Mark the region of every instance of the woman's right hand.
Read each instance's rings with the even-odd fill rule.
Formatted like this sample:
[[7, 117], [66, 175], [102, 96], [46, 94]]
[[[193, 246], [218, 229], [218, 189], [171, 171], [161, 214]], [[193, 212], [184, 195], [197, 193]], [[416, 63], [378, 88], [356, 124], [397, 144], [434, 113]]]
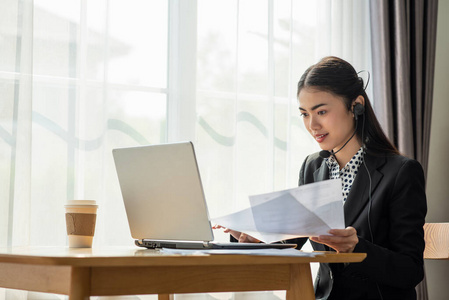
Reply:
[[220, 228], [224, 229], [225, 234], [226, 233], [230, 233], [239, 243], [260, 243], [261, 241], [251, 236], [244, 233], [227, 228], [220, 225], [215, 225], [214, 224], [213, 229], [220, 229]]

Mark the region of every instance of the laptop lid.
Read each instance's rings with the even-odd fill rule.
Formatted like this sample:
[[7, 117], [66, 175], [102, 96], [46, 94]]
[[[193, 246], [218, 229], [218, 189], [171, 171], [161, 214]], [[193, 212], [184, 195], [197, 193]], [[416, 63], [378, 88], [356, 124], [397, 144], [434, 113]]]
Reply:
[[113, 149], [113, 155], [132, 238], [139, 240], [145, 239], [156, 240], [213, 241], [213, 232], [210, 224], [207, 207], [192, 142], [177, 143]]

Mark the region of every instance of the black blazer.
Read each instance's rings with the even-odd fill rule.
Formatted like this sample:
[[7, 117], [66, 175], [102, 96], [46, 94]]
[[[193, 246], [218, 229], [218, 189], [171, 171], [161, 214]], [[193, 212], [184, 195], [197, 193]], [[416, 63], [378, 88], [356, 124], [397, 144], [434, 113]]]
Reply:
[[[344, 207], [345, 222], [346, 226], [353, 226], [357, 231], [359, 242], [353, 251], [367, 253], [367, 257], [363, 262], [350, 264], [321, 264], [315, 282], [316, 299], [384, 299], [416, 299], [415, 287], [423, 278], [423, 253], [425, 245], [423, 227], [427, 210], [425, 190], [425, 180], [421, 165], [417, 161], [398, 155], [376, 156], [366, 153], [364, 161], [371, 177], [371, 182], [365, 167], [361, 165]], [[299, 176], [299, 185], [329, 179], [329, 170], [324, 160], [316, 153], [306, 158], [301, 168]], [[322, 244], [312, 242], [313, 248], [318, 251], [327, 251], [332, 250]], [[305, 238], [289, 240], [301, 247], [306, 242]], [[371, 185], [371, 194], [368, 192]]]

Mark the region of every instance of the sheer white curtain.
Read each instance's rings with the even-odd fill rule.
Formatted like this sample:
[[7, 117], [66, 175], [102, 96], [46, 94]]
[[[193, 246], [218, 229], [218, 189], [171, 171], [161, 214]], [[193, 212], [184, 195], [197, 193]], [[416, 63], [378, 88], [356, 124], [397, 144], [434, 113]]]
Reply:
[[[196, 146], [200, 169], [211, 216], [217, 216], [247, 205], [247, 195], [294, 187], [302, 160], [317, 147], [304, 129], [297, 110], [296, 84], [305, 69], [325, 55], [338, 55], [352, 62], [358, 70], [371, 70], [368, 1], [246, 0], [131, 0], [2, 0], [0, 4], [0, 164], [0, 247], [23, 245], [42, 246], [67, 246], [63, 205], [67, 199], [96, 199], [100, 206], [94, 245], [132, 245], [111, 154], [112, 148], [192, 139]], [[234, 299], [276, 299], [284, 297], [282, 292], [232, 293], [177, 296], [181, 298]], [[0, 299], [57, 299], [61, 296], [0, 289]], [[217, 240], [227, 240], [228, 236], [217, 232]], [[138, 296], [143, 300], [155, 296]]]
[[360, 70], [370, 70], [370, 51], [369, 18], [367, 1], [211, 1], [198, 1], [197, 57], [196, 96], [197, 118], [196, 140], [198, 155], [207, 197], [214, 201], [210, 207], [212, 215], [222, 214], [247, 204], [247, 195], [292, 187], [297, 184], [299, 167], [306, 155], [318, 149], [314, 141], [305, 130], [299, 117], [296, 95], [296, 84], [306, 68], [326, 55], [336, 55], [348, 59]]

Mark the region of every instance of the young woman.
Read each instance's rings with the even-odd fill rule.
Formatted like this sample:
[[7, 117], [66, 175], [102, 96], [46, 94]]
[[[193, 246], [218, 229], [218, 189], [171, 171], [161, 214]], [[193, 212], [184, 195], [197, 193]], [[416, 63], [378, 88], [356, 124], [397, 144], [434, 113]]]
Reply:
[[[340, 252], [367, 252], [367, 257], [363, 262], [346, 265], [338, 264], [321, 264], [316, 281], [316, 299], [416, 299], [415, 287], [423, 278], [423, 253], [425, 245], [423, 228], [427, 208], [426, 204], [425, 183], [422, 167], [417, 161], [401, 156], [385, 136], [377, 120], [364, 88], [363, 81], [349, 63], [336, 57], [326, 57], [305, 71], [298, 84], [298, 95], [300, 110], [306, 128], [319, 144], [321, 149], [331, 151], [330, 155], [323, 151], [306, 158], [302, 166], [299, 177], [299, 185], [332, 178], [341, 178], [346, 228], [342, 230], [330, 230], [330, 235], [310, 238], [315, 250], [326, 250], [333, 249]], [[304, 244], [304, 240], [296, 240], [300, 244]]]
[[[367, 253], [367, 257], [362, 263], [344, 264], [321, 264], [315, 282], [316, 299], [384, 299], [416, 299], [415, 287], [423, 278], [424, 226], [426, 211], [425, 181], [421, 165], [416, 161], [400, 155], [397, 150], [386, 138], [377, 120], [364, 88], [363, 81], [349, 63], [337, 57], [326, 57], [306, 70], [298, 84], [299, 109], [306, 128], [315, 139], [323, 151], [308, 156], [301, 167], [299, 175], [299, 185], [330, 179], [341, 178], [346, 229], [331, 229], [328, 236], [310, 237], [313, 248], [318, 251], [359, 252]], [[240, 242], [255, 242], [255, 238], [227, 229]], [[287, 241], [298, 244], [299, 249], [307, 240], [302, 238]]]

